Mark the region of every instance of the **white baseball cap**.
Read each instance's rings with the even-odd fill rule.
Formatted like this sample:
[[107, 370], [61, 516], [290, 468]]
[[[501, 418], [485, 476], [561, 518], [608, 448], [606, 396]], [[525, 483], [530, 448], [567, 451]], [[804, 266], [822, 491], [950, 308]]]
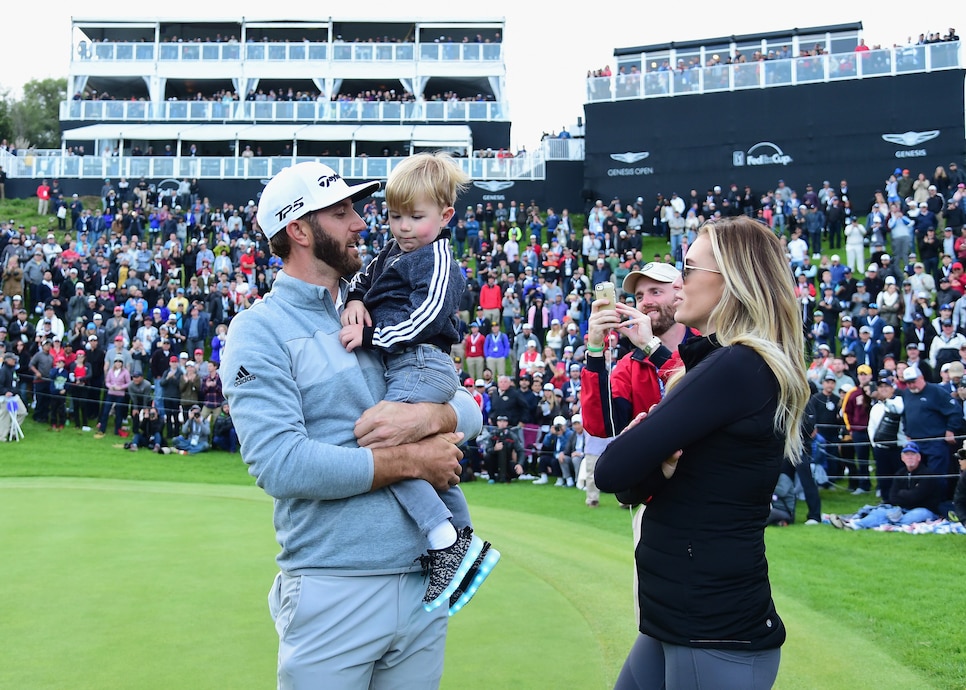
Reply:
[[257, 220], [267, 239], [271, 239], [291, 221], [313, 211], [329, 207], [348, 198], [357, 201], [370, 195], [380, 188], [380, 181], [375, 181], [351, 186], [335, 171], [326, 165], [316, 162], [304, 162], [282, 169], [266, 186], [258, 205]]
[[648, 262], [641, 269], [629, 272], [622, 282], [622, 288], [625, 293], [633, 295], [638, 280], [642, 277], [648, 278], [657, 282], [666, 283], [672, 283], [676, 280], [681, 277], [681, 272], [674, 266], [670, 264], [659, 262]]

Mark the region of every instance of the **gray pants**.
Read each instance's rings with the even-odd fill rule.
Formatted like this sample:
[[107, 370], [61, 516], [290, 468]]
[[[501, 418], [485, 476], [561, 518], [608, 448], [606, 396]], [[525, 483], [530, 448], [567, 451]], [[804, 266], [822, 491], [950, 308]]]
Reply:
[[442, 673], [448, 615], [446, 605], [429, 614], [423, 609], [422, 600], [427, 581], [419, 573], [360, 576], [309, 575], [294, 576], [278, 573], [268, 597], [269, 608], [279, 637], [278, 666], [278, 689], [305, 690], [325, 687], [330, 690], [356, 690], [363, 687], [378, 690], [424, 690], [438, 687]]
[[641, 633], [632, 648], [615, 684], [615, 690], [659, 690], [665, 688], [676, 690], [767, 690], [774, 685], [780, 663], [780, 648], [758, 651], [739, 651], [697, 648], [667, 644]]
[[[460, 385], [452, 359], [439, 349], [430, 345], [418, 345], [403, 352], [386, 356], [387, 401], [414, 403], [424, 402], [447, 403], [456, 393]], [[464, 496], [457, 486], [440, 494], [425, 480], [407, 480], [389, 486], [390, 490], [407, 513], [416, 523], [423, 534], [449, 518], [457, 529], [471, 525], [468, 509]]]

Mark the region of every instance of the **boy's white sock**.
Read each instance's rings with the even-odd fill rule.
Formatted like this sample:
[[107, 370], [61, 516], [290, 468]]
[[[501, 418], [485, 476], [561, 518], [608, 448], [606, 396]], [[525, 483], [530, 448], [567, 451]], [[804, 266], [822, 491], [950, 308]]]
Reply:
[[431, 529], [427, 536], [430, 550], [442, 550], [454, 544], [457, 538], [457, 533], [455, 528], [449, 520], [445, 520]]

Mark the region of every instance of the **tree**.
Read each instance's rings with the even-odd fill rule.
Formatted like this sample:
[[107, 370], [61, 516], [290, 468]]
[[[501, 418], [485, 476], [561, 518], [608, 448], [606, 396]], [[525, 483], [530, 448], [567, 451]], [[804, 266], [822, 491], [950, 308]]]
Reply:
[[10, 116], [10, 111], [12, 104], [10, 97], [9, 90], [4, 89], [3, 91], [0, 91], [0, 141], [6, 140], [10, 143], [13, 139], [13, 131]]
[[[60, 103], [66, 100], [66, 78], [56, 79], [32, 80], [23, 86], [23, 97], [20, 101], [8, 102], [9, 121], [12, 139], [27, 141], [33, 146], [40, 148], [59, 148], [61, 144], [59, 125], [59, 113]], [[4, 123], [0, 119], [0, 127]]]

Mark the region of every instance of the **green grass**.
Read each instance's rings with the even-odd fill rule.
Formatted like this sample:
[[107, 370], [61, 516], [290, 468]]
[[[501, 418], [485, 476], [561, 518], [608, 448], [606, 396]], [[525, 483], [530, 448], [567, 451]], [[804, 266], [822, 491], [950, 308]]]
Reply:
[[[111, 436], [100, 440], [69, 430], [57, 435], [27, 421], [27, 438], [18, 445], [0, 444], [0, 577], [6, 597], [0, 618], [0, 688], [264, 688], [274, 684], [276, 639], [264, 599], [275, 570], [270, 500], [254, 484], [239, 456], [216, 452], [186, 458], [114, 449]], [[632, 612], [630, 515], [606, 496], [600, 509], [588, 510], [576, 490], [526, 484], [506, 486], [475, 482], [464, 485], [479, 533], [500, 548], [504, 559], [471, 605], [451, 620], [443, 688], [610, 688], [636, 632]], [[915, 536], [798, 526], [768, 529], [767, 545], [776, 602], [789, 631], [777, 688], [962, 688], [966, 654], [961, 634], [963, 540], [955, 535]], [[863, 502], [844, 492], [822, 491], [825, 512], [852, 512]]]
[[[17, 199], [8, 198], [0, 204], [0, 219], [5, 221], [14, 220], [16, 225], [24, 225], [27, 232], [35, 224], [39, 232], [45, 236], [48, 230], [54, 231], [60, 240], [64, 231], [57, 230], [57, 219], [53, 212], [53, 202], [51, 202], [51, 213], [46, 216], [37, 215], [37, 198]], [[79, 197], [86, 208], [100, 208], [100, 197], [90, 196]]]

